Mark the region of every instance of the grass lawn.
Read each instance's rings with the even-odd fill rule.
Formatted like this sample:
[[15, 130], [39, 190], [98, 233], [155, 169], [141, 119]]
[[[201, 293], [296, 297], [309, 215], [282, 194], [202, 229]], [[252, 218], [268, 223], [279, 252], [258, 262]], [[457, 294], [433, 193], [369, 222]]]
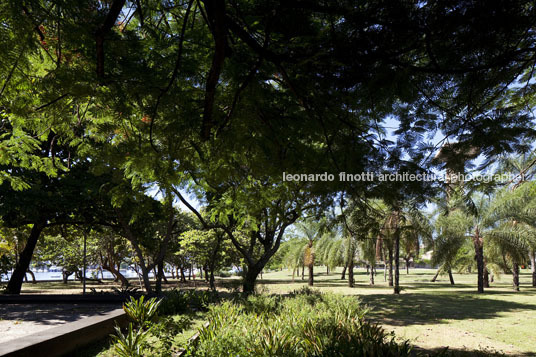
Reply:
[[[449, 350], [478, 351], [489, 353], [536, 356], [536, 288], [531, 287], [530, 270], [521, 270], [521, 292], [514, 292], [511, 287], [511, 275], [503, 275], [483, 294], [476, 294], [476, 274], [454, 274], [455, 286], [450, 285], [447, 275], [439, 278], [434, 284], [430, 282], [436, 271], [431, 269], [411, 269], [407, 276], [405, 270], [401, 270], [400, 281], [404, 291], [399, 295], [394, 295], [390, 286], [384, 281], [383, 270], [378, 270], [374, 287], [369, 285], [369, 279], [365, 269], [356, 269], [356, 287], [349, 288], [346, 281], [340, 280], [340, 270], [329, 275], [325, 274], [325, 268], [316, 267], [315, 286], [319, 290], [357, 296], [371, 308], [368, 316], [402, 339], [409, 339], [414, 346], [429, 350], [434, 350], [449, 346]], [[283, 271], [264, 274], [260, 286], [260, 291], [271, 293], [285, 293], [307, 285], [307, 273], [303, 282], [299, 276], [292, 283], [290, 271]]]

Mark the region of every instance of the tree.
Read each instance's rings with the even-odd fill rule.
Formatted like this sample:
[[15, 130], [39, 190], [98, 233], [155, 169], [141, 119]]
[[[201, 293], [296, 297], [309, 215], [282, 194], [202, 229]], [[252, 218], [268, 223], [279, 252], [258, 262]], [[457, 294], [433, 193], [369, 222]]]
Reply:
[[315, 221], [312, 219], [308, 219], [295, 224], [296, 232], [304, 237], [307, 241], [306, 246], [303, 253], [304, 255], [303, 262], [308, 268], [308, 272], [309, 276], [308, 283], [309, 286], [313, 286], [314, 280], [314, 276], [313, 272], [315, 263], [316, 251], [316, 246], [319, 240], [321, 239], [325, 222], [319, 221]]
[[[96, 176], [90, 173], [88, 169], [88, 162], [80, 161], [75, 167], [74, 163], [68, 172], [54, 178], [39, 173], [35, 174], [27, 170], [13, 170], [12, 175], [31, 183], [31, 188], [19, 192], [11, 190], [5, 182], [0, 187], [0, 193], [2, 200], [0, 207], [0, 214], [6, 227], [19, 227], [32, 225], [24, 248], [21, 252], [18, 261], [7, 288], [6, 292], [13, 294], [19, 294], [24, 277], [29, 268], [33, 253], [40, 236], [45, 228], [59, 225], [87, 223], [95, 220], [95, 212], [98, 205], [99, 195], [99, 188], [105, 178]], [[38, 211], [34, 208], [38, 206]]]
[[176, 252], [175, 254], [187, 257], [205, 270], [212, 291], [216, 289], [215, 285], [214, 274], [217, 269], [231, 266], [237, 263], [234, 248], [229, 240], [225, 238], [225, 233], [222, 229], [199, 230], [189, 230], [181, 234], [180, 238], [180, 251]]
[[[97, 265], [99, 262], [97, 256], [97, 252], [99, 243], [98, 239], [95, 235], [91, 234], [84, 228], [72, 226], [67, 226], [63, 227], [55, 227], [47, 231], [37, 245], [33, 260], [37, 263], [46, 263], [62, 267], [63, 282], [68, 283], [68, 277], [74, 274], [76, 279], [83, 281], [84, 277], [83, 271], [84, 265]], [[86, 238], [87, 249], [85, 258], [83, 248], [84, 234]], [[85, 280], [93, 280], [86, 276]]]
[[[535, 96], [532, 75], [535, 11], [530, 1], [518, 1], [506, 7], [501, 3], [464, 2], [453, 7], [440, 3], [366, 1], [358, 6], [346, 0], [328, 4], [317, 1], [285, 2], [212, 1], [173, 3], [151, 0], [140, 2], [83, 0], [75, 2], [37, 0], [29, 3], [5, 2], [0, 5], [3, 22], [0, 44], [4, 60], [0, 62], [0, 131], [0, 179], [12, 188], [30, 188], [35, 182], [28, 183], [12, 172], [12, 168], [44, 173], [47, 178], [62, 170], [54, 154], [36, 155], [34, 146], [54, 147], [71, 144], [84, 152], [117, 158], [110, 162], [135, 184], [155, 184], [165, 192], [166, 201], [174, 201], [169, 191], [193, 182], [212, 212], [229, 231], [246, 226], [253, 232], [252, 242], [264, 241], [268, 253], [277, 251], [280, 233], [302, 214], [302, 208], [317, 198], [345, 192], [357, 196], [362, 192], [375, 191], [372, 197], [389, 198], [389, 188], [356, 182], [295, 187], [283, 183], [281, 195], [268, 187], [281, 182], [281, 172], [376, 172], [430, 164], [426, 157], [436, 148], [425, 140], [423, 132], [441, 130], [446, 137], [458, 137], [460, 147], [478, 146], [488, 158], [499, 153], [523, 150], [535, 133], [526, 104]], [[245, 212], [239, 206], [256, 196], [257, 192], [234, 205], [219, 201], [246, 197], [234, 184], [249, 186], [259, 183], [267, 192], [262, 209]], [[386, 140], [381, 122], [390, 115], [400, 120], [396, 148]], [[246, 248], [252, 280], [261, 265]], [[33, 223], [32, 243], [44, 228], [41, 220]], [[385, 201], [398, 208], [407, 197], [403, 195]], [[161, 229], [162, 254], [171, 237]], [[158, 283], [162, 277], [163, 259], [158, 258]], [[28, 248], [23, 260], [29, 262], [33, 249]], [[259, 228], [264, 220], [272, 220], [259, 234]], [[168, 204], [167, 223], [173, 222]], [[489, 29], [489, 23], [503, 24]]]
[[[505, 255], [508, 259], [513, 276], [513, 284], [514, 290], [519, 291], [519, 265], [523, 264], [527, 257], [533, 257], [533, 253], [536, 247], [536, 227], [534, 224], [534, 208], [536, 204], [534, 193], [534, 186], [532, 182], [520, 182], [515, 190], [504, 189], [497, 194], [490, 209], [492, 210], [491, 216], [495, 221], [495, 227], [490, 233], [490, 241], [499, 247], [502, 254], [503, 262]], [[534, 286], [534, 269], [533, 271], [533, 283]], [[534, 264], [533, 258], [530, 264]]]
[[281, 254], [284, 254], [282, 259], [285, 265], [290, 269], [292, 269], [292, 281], [294, 282], [296, 271], [299, 276], [299, 268], [305, 266], [304, 261], [305, 253], [305, 249], [307, 245], [307, 240], [303, 237], [298, 236], [294, 236], [281, 244], [281, 251], [280, 249]]

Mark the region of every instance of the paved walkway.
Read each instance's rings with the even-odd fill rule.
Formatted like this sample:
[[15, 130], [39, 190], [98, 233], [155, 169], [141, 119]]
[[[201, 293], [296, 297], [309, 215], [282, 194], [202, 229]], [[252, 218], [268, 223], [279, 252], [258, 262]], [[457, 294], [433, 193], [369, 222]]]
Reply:
[[102, 315], [120, 307], [120, 304], [4, 304], [0, 306], [0, 343], [22, 337], [67, 323], [79, 320], [88, 317]]

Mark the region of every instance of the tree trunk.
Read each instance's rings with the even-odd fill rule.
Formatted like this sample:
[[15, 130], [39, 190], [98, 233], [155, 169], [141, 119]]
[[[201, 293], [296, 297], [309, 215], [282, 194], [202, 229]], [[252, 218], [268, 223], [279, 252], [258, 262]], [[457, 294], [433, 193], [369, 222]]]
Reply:
[[370, 285], [374, 285], [374, 267], [372, 266], [370, 270]]
[[293, 268], [292, 273], [292, 282], [296, 281], [295, 280], [295, 276], [296, 268]]
[[353, 257], [349, 259], [348, 268], [348, 285], [349, 287], [353, 287], [355, 286], [354, 271], [354, 264]]
[[477, 264], [477, 270], [478, 278], [477, 276], [478, 286], [478, 293], [484, 293], [484, 281], [483, 277], [484, 273], [483, 247], [483, 246], [478, 233], [478, 229], [477, 229], [473, 238], [474, 247], [475, 251], [475, 257]]
[[389, 262], [389, 268], [388, 285], [389, 287], [393, 287], [394, 286], [393, 279], [393, 252], [392, 248], [390, 248], [388, 253], [389, 257], [388, 256]]
[[520, 282], [519, 281], [519, 275], [520, 271], [519, 264], [518, 265], [515, 261], [513, 264], [512, 275], [513, 273], [513, 290], [515, 291], [519, 291], [520, 287], [519, 286]]
[[210, 289], [214, 291], [216, 290], [215, 285], [214, 271], [213, 266], [210, 270], [209, 279], [209, 285]]
[[243, 293], [247, 295], [254, 293], [256, 280], [261, 271], [263, 266], [258, 264], [254, 265], [250, 266], [249, 265], [243, 281]]
[[405, 259], [406, 274], [409, 275], [409, 259]]
[[438, 268], [436, 273], [432, 279], [431, 282], [436, 282], [437, 279], [439, 275], [440, 271], [441, 268]]
[[302, 265], [302, 270], [301, 279], [304, 280], [304, 276], [305, 272], [304, 274], [305, 269], [305, 265]]
[[122, 286], [127, 287], [131, 284], [129, 282], [126, 278], [120, 271], [115, 268], [115, 264], [111, 263], [110, 264], [102, 263], [102, 268], [108, 270], [114, 276], [116, 281], [120, 281]]
[[223, 236], [222, 234], [218, 234], [216, 244], [212, 252], [210, 261], [209, 266], [210, 274], [209, 283], [210, 289], [214, 291], [216, 290], [215, 285], [214, 272], [216, 265], [217, 258], [220, 248], [222, 238], [223, 240]]
[[32, 283], [35, 284], [36, 282], [35, 274], [29, 269], [28, 269], [27, 273], [30, 274], [31, 278], [32, 276]]
[[186, 280], [186, 278], [184, 272], [184, 268], [182, 265], [180, 268], [180, 278], [181, 282], [185, 282]]
[[329, 275], [329, 266], [326, 266], [326, 275]]
[[448, 269], [448, 274], [451, 285], [455, 285], [454, 279], [453, 277], [452, 270], [450, 269]]
[[203, 267], [205, 277], [205, 281], [208, 282], [209, 282], [209, 271], [208, 266], [206, 263]]
[[20, 254], [19, 259], [11, 276], [6, 289], [5, 290], [5, 294], [15, 294], [19, 295], [21, 291], [22, 284], [30, 265], [34, 250], [40, 235], [42, 231], [46, 225], [44, 222], [40, 222], [33, 225], [33, 226], [25, 246], [23, 250]]
[[388, 262], [384, 261], [384, 282], [388, 281], [387, 280], [387, 263]]
[[399, 260], [400, 248], [400, 230], [398, 227], [399, 223], [397, 219], [397, 226], [395, 234], [394, 251], [394, 261], [395, 265], [394, 278], [394, 294], [400, 294], [399, 276], [400, 272], [399, 271], [399, 264], [400, 258]]
[[145, 266], [144, 264], [140, 264], [139, 266], [141, 270], [141, 276], [143, 283], [145, 289], [147, 293], [152, 293], [152, 288], [149, 276], [150, 268]]
[[68, 282], [68, 277], [73, 274], [72, 272], [64, 270], [62, 270], [62, 282], [65, 284], [69, 283]]
[[531, 268], [532, 276], [532, 287], [536, 287], [536, 259], [535, 252], [531, 250], [530, 255]]
[[484, 286], [485, 288], [489, 288], [490, 286], [489, 271], [487, 269], [486, 264], [484, 267]]
[[169, 282], [166, 276], [166, 271], [164, 270], [162, 277], [163, 281], [165, 284], [169, 284]]
[[312, 263], [308, 265], [308, 271], [309, 275], [308, 280], [308, 286], [313, 286], [314, 282], [313, 269], [314, 271], [314, 266]]
[[343, 280], [345, 279], [347, 267], [346, 264], [343, 268], [342, 275], [341, 273], [341, 278], [339, 279]]

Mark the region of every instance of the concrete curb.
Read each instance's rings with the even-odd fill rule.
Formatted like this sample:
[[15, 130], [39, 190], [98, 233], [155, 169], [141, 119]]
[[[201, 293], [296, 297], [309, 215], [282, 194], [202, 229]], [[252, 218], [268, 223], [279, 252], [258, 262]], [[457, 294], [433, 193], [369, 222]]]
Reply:
[[0, 294], [0, 304], [17, 304], [36, 303], [40, 304], [45, 303], [49, 303], [53, 304], [60, 303], [102, 303], [106, 304], [113, 303], [122, 303], [128, 301], [129, 296], [125, 295], [103, 294], [102, 295], [96, 294], [81, 295], [69, 294], [30, 294], [20, 295]]

